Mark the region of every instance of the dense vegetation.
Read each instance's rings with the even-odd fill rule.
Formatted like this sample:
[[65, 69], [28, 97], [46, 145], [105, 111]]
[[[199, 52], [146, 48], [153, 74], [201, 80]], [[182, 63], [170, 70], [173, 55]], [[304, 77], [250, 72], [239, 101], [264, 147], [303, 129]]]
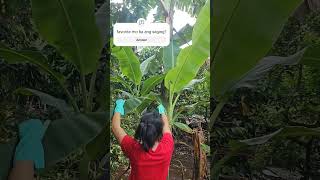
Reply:
[[[38, 173], [40, 178], [68, 179], [75, 177], [87, 178], [89, 173], [91, 178], [97, 178], [107, 171], [108, 162], [105, 157], [108, 147], [108, 122], [105, 118], [109, 116], [106, 105], [108, 94], [107, 88], [102, 92], [104, 83], [108, 82], [106, 66], [107, 54], [105, 49], [107, 29], [107, 5], [102, 1], [85, 1], [74, 9], [69, 6], [65, 9], [53, 1], [44, 4], [40, 1], [3, 1], [1, 5], [1, 38], [0, 47], [1, 65], [0, 84], [1, 120], [1, 159], [0, 178], [4, 178], [11, 165], [10, 163], [17, 138], [17, 123], [30, 118], [38, 118], [52, 121], [44, 139], [46, 165], [47, 169]], [[87, 17], [80, 22], [76, 20], [81, 15]], [[65, 6], [71, 1], [63, 1]], [[48, 7], [55, 7], [55, 12]], [[67, 19], [65, 14], [72, 14]], [[97, 147], [98, 143], [102, 146]]]
[[[66, 10], [77, 27], [68, 27], [78, 34], [79, 43], [73, 42], [71, 32], [59, 33], [51, 32], [46, 22], [52, 22], [51, 29], [61, 32], [66, 30], [65, 18], [57, 19], [52, 16], [44, 16], [42, 9], [50, 11], [49, 6], [56, 6], [60, 11], [48, 13], [61, 15], [63, 11], [51, 0], [49, 5], [38, 0], [1, 1], [0, 28], [0, 178], [8, 169], [17, 135], [17, 124], [28, 118], [52, 119], [52, 124], [48, 130], [44, 143], [46, 149], [47, 169], [38, 173], [38, 179], [98, 179], [111, 169], [112, 178], [120, 177], [125, 178], [128, 173], [127, 169], [129, 165], [114, 137], [109, 132], [109, 120], [115, 99], [126, 98], [126, 115], [122, 122], [127, 133], [133, 135], [141, 114], [145, 112], [154, 110], [158, 103], [163, 103], [167, 109], [175, 138], [175, 150], [170, 171], [170, 178], [182, 179], [296, 179], [315, 180], [320, 178], [320, 142], [319, 137], [320, 117], [320, 61], [320, 14], [317, 8], [310, 8], [306, 13], [294, 12], [301, 3], [307, 4], [314, 1], [291, 0], [247, 1], [213, 1], [213, 7], [219, 9], [210, 16], [209, 1], [199, 0], [164, 1], [148, 0], [135, 1], [125, 0], [123, 4], [110, 4], [110, 40], [107, 36], [106, 7], [102, 0]], [[112, 25], [117, 22], [136, 22], [137, 18], [145, 17], [156, 5], [155, 22], [168, 22], [172, 29], [171, 44], [167, 47], [115, 47], [112, 42]], [[195, 26], [187, 25], [177, 32], [172, 25], [174, 9], [184, 10], [197, 19]], [[87, 15], [80, 24], [75, 20], [83, 14]], [[210, 27], [214, 36], [209, 38]], [[190, 40], [192, 44], [182, 49]], [[208, 19], [213, 18], [211, 28]], [[210, 150], [208, 131], [210, 127]], [[65, 48], [70, 42], [72, 48]], [[209, 111], [210, 96], [212, 101]], [[110, 53], [107, 47], [110, 43]]]
[[[234, 31], [230, 30], [223, 41], [229, 41], [228, 37], [233, 37], [233, 48], [219, 53], [231, 53], [223, 58], [225, 62], [227, 57], [242, 57], [238, 59], [230, 59], [228, 63], [222, 63], [222, 56], [217, 53], [211, 75], [221, 76], [213, 80], [212, 85], [219, 86], [213, 88], [214, 97], [213, 102], [219, 111], [213, 118], [215, 122], [211, 134], [211, 146], [214, 150], [212, 159], [213, 167], [211, 173], [217, 179], [319, 179], [320, 160], [319, 155], [319, 89], [319, 40], [320, 15], [318, 11], [305, 13], [296, 12], [294, 16], [292, 11], [287, 15], [291, 18], [280, 26], [272, 24], [280, 19], [275, 11], [272, 16], [263, 16], [264, 13], [270, 11], [266, 7], [274, 2], [265, 2], [264, 7], [250, 0], [250, 6], [255, 7], [248, 11], [243, 8], [249, 5], [244, 2], [235, 10], [237, 14], [231, 21], [236, 22], [238, 17], [242, 16], [242, 22], [251, 25], [241, 27]], [[268, 32], [273, 38], [274, 42], [272, 46], [263, 41], [262, 36], [267, 37]], [[262, 23], [251, 24], [253, 12], [256, 19], [263, 23], [268, 31], [261, 31]], [[236, 80], [235, 85], [229, 90], [225, 88], [232, 77]], [[245, 36], [244, 32], [253, 32], [259, 38], [255, 39]], [[235, 72], [223, 72], [219, 70], [222, 66], [226, 69], [235, 68]], [[279, 36], [270, 34], [278, 27]], [[217, 2], [215, 8], [228, 8]], [[246, 42], [238, 40], [242, 38], [251, 39]], [[291, 2], [287, 2], [283, 7], [288, 7]], [[243, 72], [242, 77], [234, 74]], [[259, 55], [262, 59], [254, 59]], [[230, 29], [237, 27], [230, 25]], [[250, 65], [250, 61], [257, 62]], [[266, 51], [262, 52], [263, 45]], [[300, 53], [306, 50], [305, 55]], [[226, 105], [219, 106], [221, 102]], [[246, 50], [242, 47], [251, 48]], [[229, 64], [232, 60], [233, 65]], [[218, 16], [216, 20], [220, 20]], [[283, 58], [277, 56], [288, 57]]]
[[[45, 155], [47, 169], [38, 173], [39, 179], [68, 179], [72, 178], [93, 179], [99, 178], [109, 170], [109, 157], [111, 161], [111, 167], [112, 173], [117, 173], [116, 169], [126, 168], [127, 163], [112, 135], [110, 154], [108, 153], [110, 133], [108, 124], [114, 100], [119, 97], [127, 99], [124, 126], [127, 132], [132, 135], [134, 131], [140, 116], [146, 110], [152, 110], [159, 103], [165, 104], [175, 136], [186, 142], [181, 142], [181, 149], [187, 147], [183, 154], [189, 154], [186, 162], [176, 159], [171, 170], [173, 170], [172, 177], [178, 177], [207, 176], [206, 164], [199, 166], [198, 174], [192, 175], [193, 166], [188, 162], [193, 157], [192, 138], [194, 132], [188, 125], [199, 128], [199, 132], [205, 133], [209, 114], [208, 106], [209, 102], [209, 37], [209, 2], [199, 1], [192, 3], [188, 1], [166, 1], [162, 3], [157, 1], [125, 1], [123, 5], [116, 4], [111, 7], [111, 22], [135, 22], [140, 17], [146, 17], [151, 9], [158, 5], [158, 10], [155, 16], [156, 22], [166, 22], [171, 24], [172, 41], [168, 47], [145, 48], [115, 47], [112, 43], [112, 39], [106, 39], [107, 30], [106, 5], [101, 1], [96, 1], [95, 7], [88, 1], [83, 1], [74, 8], [68, 7], [69, 0], [62, 1], [65, 6], [52, 1], [46, 3], [36, 0], [22, 2], [24, 3], [4, 2], [1, 20], [1, 33], [0, 53], [1, 61], [1, 108], [1, 146], [1, 177], [5, 174], [9, 168], [12, 155], [17, 138], [17, 123], [29, 118], [40, 118], [44, 120], [52, 120], [44, 139]], [[194, 28], [188, 24], [178, 32], [172, 27], [172, 20], [174, 7], [186, 11], [194, 17], [199, 17]], [[205, 135], [198, 135], [197, 144], [199, 156], [204, 157], [209, 150]], [[193, 44], [182, 50], [178, 48], [191, 40], [193, 38]], [[110, 43], [112, 57], [105, 47]], [[76, 19], [80, 17], [85, 17], [81, 22]], [[203, 122], [194, 121], [194, 116]], [[111, 99], [108, 93], [111, 87]], [[189, 66], [196, 61], [196, 66]], [[127, 69], [130, 64], [134, 69]], [[51, 7], [55, 7], [56, 11], [52, 11]], [[109, 86], [109, 75], [111, 86]]]
[[[194, 144], [191, 137], [198, 133], [190, 127], [198, 128], [202, 135], [203, 140], [199, 144], [201, 157], [205, 155], [209, 150], [209, 146], [205, 144], [207, 136], [206, 131], [208, 123], [209, 109], [209, 85], [210, 77], [208, 72], [209, 68], [209, 20], [209, 2], [198, 1], [194, 6], [195, 9], [189, 13], [197, 18], [197, 22], [193, 27], [188, 24], [177, 32], [174, 28], [170, 20], [173, 16], [174, 12], [174, 7], [181, 10], [188, 10], [191, 4], [182, 6], [179, 2], [173, 3], [164, 2], [164, 4], [154, 1], [148, 1], [142, 6], [150, 10], [157, 6], [157, 10], [154, 16], [154, 22], [165, 22], [169, 23], [172, 29], [172, 38], [169, 47], [146, 47], [142, 48], [120, 47], [113, 45], [111, 39], [111, 77], [112, 99], [111, 104], [117, 98], [121, 97], [126, 99], [126, 115], [123, 121], [126, 132], [130, 135], [134, 135], [135, 130], [138, 124], [140, 116], [145, 112], [154, 110], [158, 103], [164, 104], [167, 110], [171, 125], [177, 142], [170, 173], [172, 178], [179, 178], [184, 175], [187, 178], [197, 177], [204, 178], [209, 175], [205, 169], [206, 163], [202, 158], [199, 162], [204, 161], [205, 163], [198, 168], [199, 175], [190, 173], [185, 174], [186, 169], [193, 171], [193, 166], [179, 158], [178, 153], [189, 154], [186, 158], [193, 159]], [[111, 161], [112, 177], [116, 179], [125, 174], [128, 164], [128, 160], [124, 156], [114, 137], [111, 138]], [[111, 22], [136, 22], [138, 18], [133, 13], [136, 7], [131, 7], [124, 4], [119, 5], [115, 4], [113, 9], [120, 10], [111, 13]], [[187, 44], [192, 38], [193, 43], [184, 49], [180, 48], [183, 45]], [[187, 147], [187, 150], [182, 151], [179, 145], [179, 141]], [[148, 11], [141, 11], [145, 13], [139, 17], [147, 17]], [[122, 16], [115, 16], [120, 13]], [[127, 12], [127, 8], [132, 10]]]

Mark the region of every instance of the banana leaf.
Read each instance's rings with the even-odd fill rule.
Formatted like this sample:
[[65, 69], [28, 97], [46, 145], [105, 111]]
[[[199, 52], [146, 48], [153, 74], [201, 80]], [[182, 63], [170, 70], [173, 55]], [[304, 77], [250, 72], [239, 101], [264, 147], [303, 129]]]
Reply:
[[193, 29], [192, 38], [192, 45], [185, 48], [181, 50], [177, 58], [176, 66], [168, 72], [165, 78], [165, 84], [166, 88], [171, 90], [171, 92], [178, 92], [182, 90], [191, 80], [195, 78], [200, 68], [208, 58], [210, 54], [210, 1], [207, 1], [205, 5], [202, 9], [198, 17], [195, 25]]
[[284, 25], [297, 7], [301, 4], [302, 0], [284, 0], [280, 1], [276, 0], [261, 1], [251, 0], [244, 1], [236, 0], [232, 0], [228, 1], [213, 1], [213, 23], [212, 27], [213, 35], [211, 38], [212, 44], [212, 56], [211, 56], [213, 64], [212, 73], [212, 82], [211, 94], [217, 99], [221, 98], [249, 71], [256, 65], [259, 60], [266, 56], [275, 41], [279, 35]]
[[57, 1], [53, 0], [44, 1], [40, 0], [31, 0], [32, 10], [32, 17], [36, 27], [41, 35], [48, 43], [52, 45], [64, 56], [65, 60], [70, 62], [76, 66], [80, 73], [85, 75], [94, 72], [96, 69], [97, 63], [103, 46], [98, 27], [96, 23], [94, 11], [95, 6], [93, 0], [61, 0]]

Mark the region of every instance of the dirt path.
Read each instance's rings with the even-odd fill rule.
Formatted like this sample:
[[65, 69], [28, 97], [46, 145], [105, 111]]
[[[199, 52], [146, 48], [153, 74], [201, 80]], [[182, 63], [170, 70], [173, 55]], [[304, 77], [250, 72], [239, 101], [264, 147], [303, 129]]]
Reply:
[[190, 180], [192, 179], [193, 169], [193, 153], [189, 147], [180, 144], [176, 144], [175, 146], [175, 150], [172, 159], [169, 174], [170, 180], [179, 180], [183, 179], [186, 180]]

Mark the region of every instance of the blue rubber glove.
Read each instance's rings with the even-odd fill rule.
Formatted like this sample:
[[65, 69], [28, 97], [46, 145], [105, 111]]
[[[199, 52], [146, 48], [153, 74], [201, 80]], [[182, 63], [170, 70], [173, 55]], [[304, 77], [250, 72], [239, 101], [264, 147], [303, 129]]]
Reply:
[[114, 112], [118, 112], [122, 115], [126, 114], [124, 112], [124, 108], [125, 100], [121, 99], [117, 99], [116, 102], [116, 108], [115, 106]]
[[157, 107], [159, 114], [165, 114], [165, 109], [163, 105], [161, 104]]
[[36, 169], [39, 169], [44, 168], [45, 164], [44, 159], [44, 151], [42, 143], [42, 139], [49, 124], [48, 121], [43, 124], [42, 123], [39, 119], [30, 119], [19, 124], [19, 136], [20, 140], [17, 146], [16, 147], [15, 153], [14, 162], [21, 160], [32, 160], [34, 164]]

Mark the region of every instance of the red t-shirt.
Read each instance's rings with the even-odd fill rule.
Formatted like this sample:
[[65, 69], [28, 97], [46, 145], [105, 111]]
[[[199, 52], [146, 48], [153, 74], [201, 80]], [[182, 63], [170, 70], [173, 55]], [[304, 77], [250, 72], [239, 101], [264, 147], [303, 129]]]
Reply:
[[169, 168], [174, 146], [173, 138], [171, 133], [165, 133], [159, 143], [157, 147], [154, 152], [151, 148], [149, 152], [145, 152], [139, 143], [133, 138], [127, 135], [123, 139], [121, 143], [121, 148], [125, 155], [129, 158], [131, 166], [131, 172], [128, 180], [166, 180], [168, 173]]

